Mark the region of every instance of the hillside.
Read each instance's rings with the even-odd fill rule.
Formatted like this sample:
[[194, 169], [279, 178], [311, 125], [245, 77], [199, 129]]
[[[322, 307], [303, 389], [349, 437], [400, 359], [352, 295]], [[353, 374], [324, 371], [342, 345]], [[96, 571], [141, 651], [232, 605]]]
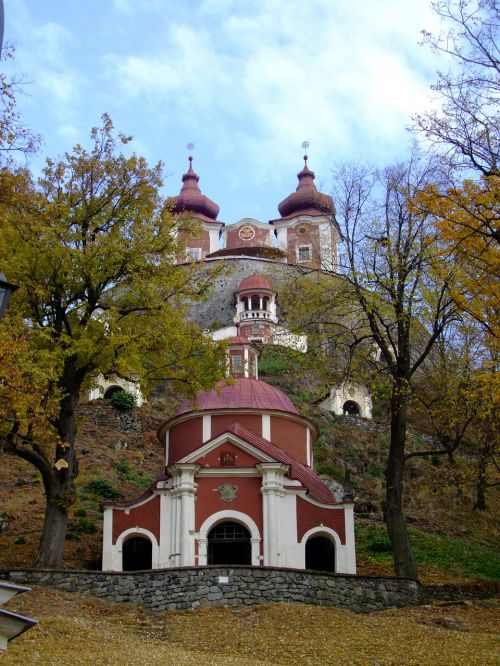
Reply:
[[[163, 469], [163, 451], [155, 433], [160, 422], [171, 415], [175, 401], [157, 399], [144, 408], [128, 412], [118, 412], [106, 401], [83, 404], [80, 410], [77, 450], [80, 461], [80, 472], [77, 481], [77, 501], [73, 510], [65, 549], [63, 567], [94, 568], [100, 567], [102, 518], [99, 506], [101, 500], [120, 496], [131, 498], [138, 496]], [[459, 496], [449, 480], [445, 464], [438, 460], [415, 459], [407, 469], [406, 510], [422, 580], [426, 582], [448, 582], [500, 577], [500, 559], [495, 547], [498, 543], [498, 528], [495, 518], [499, 494], [489, 493], [489, 511], [473, 512], [471, 493]], [[389, 434], [384, 426], [320, 412], [305, 401], [310, 397], [289, 384], [285, 387], [302, 406], [303, 411], [316, 422], [320, 435], [316, 446], [315, 459], [317, 471], [329, 480], [342, 481], [345, 469], [349, 470], [356, 498], [358, 572], [366, 574], [392, 574], [392, 563], [383, 522], [383, 469]], [[33, 562], [42, 525], [44, 501], [40, 476], [32, 467], [16, 458], [0, 453], [2, 484], [0, 491], [0, 567], [27, 566]], [[283, 378], [266, 377], [266, 381], [283, 384]]]

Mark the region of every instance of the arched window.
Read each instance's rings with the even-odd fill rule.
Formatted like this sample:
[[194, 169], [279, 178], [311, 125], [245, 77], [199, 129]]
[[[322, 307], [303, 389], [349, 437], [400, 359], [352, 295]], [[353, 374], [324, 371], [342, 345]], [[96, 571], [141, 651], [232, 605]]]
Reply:
[[123, 390], [120, 386], [114, 385], [107, 388], [104, 394], [104, 399], [111, 399], [112, 395], [118, 392]]
[[260, 310], [260, 297], [258, 296], [252, 296], [251, 299], [251, 309], [254, 310]]
[[343, 413], [346, 414], [356, 416], [356, 415], [360, 415], [360, 409], [359, 405], [355, 401], [349, 400], [344, 403], [343, 408]]
[[246, 527], [236, 522], [229, 521], [218, 523], [208, 534], [208, 550], [207, 554], [208, 564], [234, 564], [247, 565], [251, 564], [251, 549], [250, 534]]
[[249, 304], [249, 299], [247, 297], [243, 297], [243, 300], [242, 298], [244, 305], [244, 310], [247, 311], [250, 309]]
[[335, 572], [335, 547], [333, 541], [325, 536], [313, 536], [306, 541], [305, 553], [306, 569], [331, 572]]
[[132, 536], [125, 540], [122, 547], [122, 551], [123, 571], [129, 571], [146, 570], [152, 568], [152, 544], [149, 538], [141, 536]]

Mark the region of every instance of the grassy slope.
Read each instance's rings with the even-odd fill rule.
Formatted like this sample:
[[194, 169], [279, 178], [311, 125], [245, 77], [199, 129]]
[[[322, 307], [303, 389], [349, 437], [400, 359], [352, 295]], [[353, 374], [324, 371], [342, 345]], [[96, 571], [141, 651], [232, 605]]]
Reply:
[[[448, 483], [442, 466], [436, 467], [426, 460], [417, 459], [408, 467], [406, 494], [406, 511], [423, 582], [446, 582], [500, 577], [500, 560], [495, 546], [498, 542], [498, 529], [496, 521], [497, 495], [490, 493], [491, 510], [483, 513], [473, 512], [470, 494], [460, 498]], [[150, 480], [163, 471], [163, 451], [154, 433], [159, 420], [158, 412], [144, 410], [143, 415], [144, 433], [133, 437], [95, 424], [89, 416], [81, 419], [77, 450], [80, 458], [80, 474], [77, 481], [78, 499], [72, 515], [63, 565], [67, 567], [99, 567], [102, 522], [99, 508], [100, 496], [85, 488], [89, 482], [99, 480], [120, 491], [127, 499], [139, 496]], [[362, 431], [351, 422], [318, 413], [307, 406], [308, 415], [316, 420], [321, 434], [316, 450], [316, 464], [339, 481], [345, 467], [350, 470], [357, 500], [357, 556], [359, 573], [392, 575], [392, 564], [382, 520], [383, 468], [387, 447], [387, 434]], [[0, 491], [0, 513], [5, 512], [11, 516], [9, 528], [0, 535], [0, 568], [30, 565], [33, 561], [42, 524], [44, 506], [43, 489], [38, 475], [32, 467], [15, 458], [0, 453], [2, 480]]]

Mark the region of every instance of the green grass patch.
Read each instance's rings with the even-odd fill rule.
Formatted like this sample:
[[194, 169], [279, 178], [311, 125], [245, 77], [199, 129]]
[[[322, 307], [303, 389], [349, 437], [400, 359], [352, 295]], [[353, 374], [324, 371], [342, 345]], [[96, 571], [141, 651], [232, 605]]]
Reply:
[[[410, 527], [410, 538], [414, 554], [418, 565], [428, 565], [452, 574], [461, 575], [468, 578], [500, 579], [500, 553], [493, 547], [487, 546], [461, 539], [440, 534], [426, 533]], [[391, 561], [392, 557], [390, 546], [385, 526], [376, 526], [367, 528], [357, 523], [356, 530], [357, 552], [371, 559]]]

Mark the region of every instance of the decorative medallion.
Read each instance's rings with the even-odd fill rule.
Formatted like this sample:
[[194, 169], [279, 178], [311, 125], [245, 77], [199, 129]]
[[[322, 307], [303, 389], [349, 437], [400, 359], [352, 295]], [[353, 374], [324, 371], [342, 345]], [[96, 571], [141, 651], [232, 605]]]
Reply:
[[239, 235], [240, 239], [245, 240], [251, 240], [255, 237], [255, 232], [254, 228], [248, 225], [242, 227], [239, 231]]
[[349, 388], [348, 392], [351, 397], [354, 397], [356, 392], [355, 393], [355, 389], [351, 387], [352, 388]]
[[234, 466], [235, 464], [235, 459], [236, 457], [234, 452], [228, 451], [221, 451], [219, 458], [219, 462], [221, 466]]
[[229, 483], [225, 483], [218, 487], [217, 489], [220, 495], [221, 499], [225, 502], [232, 502], [235, 500], [238, 490], [238, 486]]
[[307, 233], [309, 229], [309, 225], [305, 224], [300, 224], [297, 228], [297, 232], [299, 235], [303, 235]]

